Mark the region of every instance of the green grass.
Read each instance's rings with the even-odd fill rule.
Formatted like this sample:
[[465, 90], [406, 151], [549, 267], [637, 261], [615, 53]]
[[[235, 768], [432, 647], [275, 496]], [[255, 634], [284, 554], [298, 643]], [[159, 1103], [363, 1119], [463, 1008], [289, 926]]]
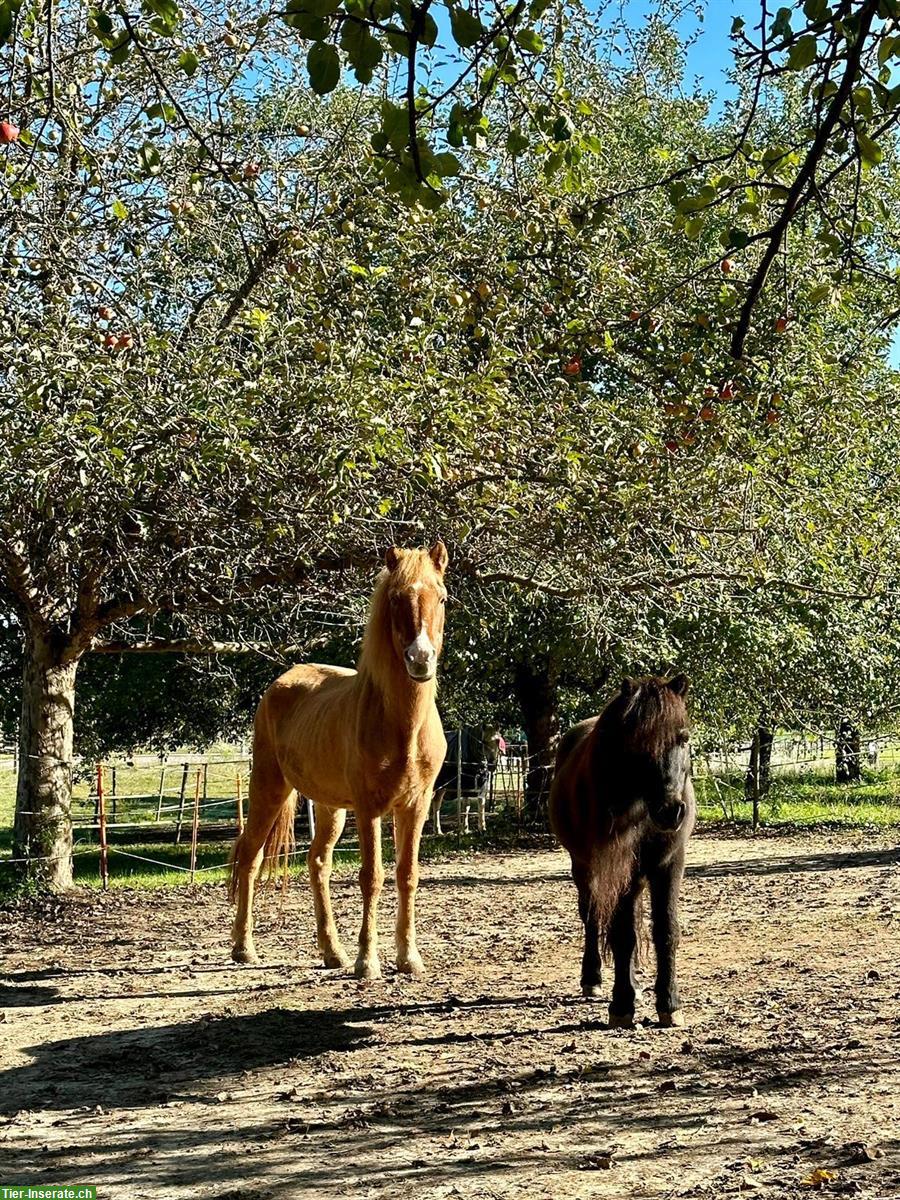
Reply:
[[[900, 825], [900, 775], [871, 773], [858, 784], [838, 785], [829, 776], [808, 774], [801, 776], [774, 777], [771, 790], [760, 806], [760, 824], [769, 827], [787, 826], [800, 828], [818, 826], [851, 827], [894, 827]], [[747, 825], [752, 821], [752, 807], [744, 798], [742, 775], [729, 778], [701, 776], [695, 781], [699, 820], [705, 823]]]
[[[138, 822], [143, 828], [110, 829], [110, 887], [142, 888], [184, 886], [189, 882], [191, 812], [195, 786], [195, 768], [190, 768], [181, 845], [174, 845], [174, 812], [165, 813], [163, 823], [155, 823], [159, 784], [159, 766], [119, 771], [118, 780], [120, 795], [116, 804], [119, 821]], [[838, 786], [828, 774], [775, 774], [770, 794], [761, 805], [761, 825], [770, 828], [892, 828], [900, 826], [900, 773], [867, 772], [863, 783]], [[201, 830], [208, 829], [197, 851], [197, 884], [220, 883], [225, 879], [235, 817], [235, 764], [210, 767], [207, 783], [209, 807], [202, 810]], [[700, 826], [741, 829], [751, 825], [751, 805], [744, 800], [742, 775], [712, 776], [700, 774], [696, 780]], [[440, 838], [426, 834], [421, 855], [425, 861], [462, 852], [510, 847], [535, 839], [520, 830], [512, 810], [491, 816], [488, 835], [457, 835], [454, 829]], [[87, 779], [76, 784], [73, 809], [77, 826], [74, 865], [76, 882], [86, 887], [99, 887], [99, 849]], [[0, 771], [0, 894], [11, 873], [2, 867], [2, 855], [10, 855], [16, 779], [11, 771]], [[180, 765], [175, 764], [167, 770], [166, 806], [177, 806], [181, 777]], [[356, 871], [360, 861], [354, 844], [336, 851], [337, 871]], [[303, 854], [294, 859], [290, 872], [294, 877], [306, 873]], [[445, 824], [453, 823], [453, 803], [449, 801], [444, 807]], [[389, 862], [394, 852], [387, 829], [385, 856]], [[108, 797], [107, 812], [112, 820], [112, 798]]]

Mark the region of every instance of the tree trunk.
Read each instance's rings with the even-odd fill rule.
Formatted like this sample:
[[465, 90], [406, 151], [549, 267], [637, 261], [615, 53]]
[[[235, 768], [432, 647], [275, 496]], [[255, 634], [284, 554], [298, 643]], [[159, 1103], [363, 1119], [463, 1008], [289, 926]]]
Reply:
[[559, 737], [558, 697], [556, 671], [547, 660], [518, 664], [515, 674], [515, 690], [520, 707], [527, 741], [529, 759], [525, 785], [525, 814], [529, 822], [537, 822], [545, 815]]
[[42, 634], [29, 633], [26, 640], [19, 746], [19, 764], [14, 831], [13, 859], [24, 859], [22, 875], [41, 890], [59, 892], [72, 887], [72, 834], [71, 821], [73, 726], [76, 672], [80, 655], [71, 645]]
[[771, 729], [765, 724], [761, 722], [754, 733], [750, 750], [750, 760], [745, 780], [745, 796], [752, 805], [752, 823], [754, 831], [759, 825], [759, 803], [769, 791], [771, 782], [771, 758], [774, 735]]
[[861, 776], [860, 731], [847, 716], [842, 716], [838, 722], [835, 741], [835, 762], [836, 782], [841, 783], [860, 782]]

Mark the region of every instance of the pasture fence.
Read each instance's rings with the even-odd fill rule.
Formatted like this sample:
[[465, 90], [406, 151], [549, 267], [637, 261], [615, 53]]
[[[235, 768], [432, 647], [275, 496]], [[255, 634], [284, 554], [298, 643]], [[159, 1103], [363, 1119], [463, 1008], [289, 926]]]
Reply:
[[[172, 758], [144, 754], [93, 764], [77, 763], [71, 813], [75, 856], [95, 855], [103, 888], [109, 885], [111, 858], [121, 858], [186, 875], [189, 881], [229, 866], [220, 846], [242, 832], [252, 760], [248, 753], [231, 756], [178, 755]], [[534, 783], [536, 760], [521, 741], [509, 742], [485, 781], [483, 797], [488, 829], [521, 832], [540, 824], [551, 771], [538, 789], [545, 795], [526, 803], [527, 782]], [[694, 751], [694, 772], [702, 805], [733, 821], [746, 800], [745, 784], [752, 746], [741, 743], [703, 744]], [[817, 776], [834, 769], [834, 738], [819, 731], [775, 736], [769, 768], [772, 779]], [[445, 798], [442, 817], [460, 842], [464, 832], [468, 835], [470, 809], [477, 796], [463, 787], [464, 767], [479, 768], [484, 763], [463, 760], [458, 749], [453, 780]], [[900, 740], [894, 734], [879, 734], [861, 739], [862, 767], [900, 773]], [[295, 831], [301, 846], [314, 831], [314, 812], [311, 802], [298, 804]], [[341, 846], [351, 851], [358, 848], [352, 810]], [[214, 862], [201, 862], [201, 848], [208, 843], [220, 850]], [[22, 860], [0, 855], [0, 868]], [[429, 822], [424, 837], [436, 837]], [[0, 756], [0, 772], [10, 764]], [[305, 856], [305, 848], [294, 853]]]

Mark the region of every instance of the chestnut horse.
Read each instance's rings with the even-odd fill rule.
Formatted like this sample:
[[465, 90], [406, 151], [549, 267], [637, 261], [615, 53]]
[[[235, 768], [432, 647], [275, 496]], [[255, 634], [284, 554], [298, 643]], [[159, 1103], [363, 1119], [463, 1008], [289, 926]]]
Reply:
[[573, 727], [561, 741], [550, 799], [551, 826], [562, 844], [570, 853], [585, 938], [580, 984], [585, 996], [599, 996], [601, 980], [601, 942], [613, 955], [614, 978], [609, 1014], [610, 1026], [632, 1026], [636, 1002], [635, 967], [642, 916], [640, 900], [646, 883], [650, 894], [653, 940], [656, 953], [656, 1008], [661, 1026], [683, 1025], [675, 965], [679, 934], [678, 904], [687, 842], [695, 822], [695, 803], [691, 775], [688, 717], [684, 699], [689, 683], [683, 674], [668, 681], [656, 677], [624, 681], [620, 690], [601, 713]]
[[329, 889], [333, 852], [350, 808], [355, 812], [362, 861], [360, 877], [364, 911], [354, 974], [363, 979], [378, 978], [377, 908], [384, 877], [381, 853], [381, 818], [391, 812], [394, 820], [397, 888], [396, 963], [400, 972], [419, 974], [425, 970], [416, 945], [414, 908], [421, 831], [429, 810], [434, 781], [446, 755], [446, 743], [436, 705], [436, 668], [443, 641], [447, 552], [441, 541], [428, 550], [390, 549], [375, 589], [357, 670], [312, 664], [292, 667], [265, 692], [255, 717], [248, 817], [233, 852], [231, 896], [237, 900], [231, 957], [238, 962], [258, 962], [251, 931], [254, 884], [264, 857], [273, 862], [289, 853], [293, 844], [293, 817], [298, 792], [315, 804], [315, 832], [307, 856], [314, 901], [318, 946], [327, 968], [345, 968], [350, 962], [336, 931]]

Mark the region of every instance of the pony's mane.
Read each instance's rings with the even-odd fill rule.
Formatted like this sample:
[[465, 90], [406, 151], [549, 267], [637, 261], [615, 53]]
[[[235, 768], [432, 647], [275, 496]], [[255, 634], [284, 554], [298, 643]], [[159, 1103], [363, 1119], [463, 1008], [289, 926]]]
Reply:
[[631, 750], [658, 755], [670, 747], [681, 731], [688, 727], [688, 715], [683, 697], [671, 688], [667, 679], [651, 676], [632, 681], [630, 687], [623, 688], [609, 703], [601, 714], [597, 723], [597, 733], [600, 738], [613, 736], [623, 739]]
[[360, 672], [366, 671], [375, 681], [387, 681], [398, 664], [393, 643], [390, 610], [390, 598], [392, 593], [408, 588], [418, 582], [433, 584], [440, 580], [427, 549], [405, 550], [393, 570], [384, 567], [377, 577], [375, 588], [371, 598], [367, 623], [357, 667]]

